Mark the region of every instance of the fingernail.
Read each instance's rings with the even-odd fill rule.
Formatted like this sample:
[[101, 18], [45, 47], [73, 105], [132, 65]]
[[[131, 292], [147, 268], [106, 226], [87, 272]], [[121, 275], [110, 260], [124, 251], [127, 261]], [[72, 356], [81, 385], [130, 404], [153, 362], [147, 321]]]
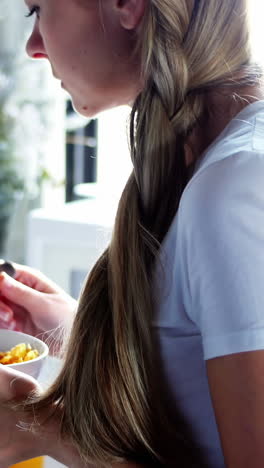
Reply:
[[10, 319], [10, 313], [2, 310], [0, 310], [0, 320], [5, 321], [3, 322], [8, 322]]
[[16, 381], [17, 381], [18, 377], [15, 377], [15, 378], [11, 380], [9, 386], [10, 384], [10, 389], [12, 389], [12, 387]]
[[9, 284], [8, 281], [8, 275], [4, 272], [0, 272], [0, 287], [3, 283], [5, 286]]

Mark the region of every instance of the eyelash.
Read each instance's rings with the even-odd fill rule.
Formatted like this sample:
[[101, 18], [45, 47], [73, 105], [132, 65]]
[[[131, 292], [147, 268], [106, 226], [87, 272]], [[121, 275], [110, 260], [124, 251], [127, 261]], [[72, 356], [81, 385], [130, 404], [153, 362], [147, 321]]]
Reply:
[[37, 6], [33, 6], [30, 10], [28, 14], [24, 16], [27, 18], [28, 18], [34, 15], [35, 13], [38, 19], [39, 17], [40, 8]]

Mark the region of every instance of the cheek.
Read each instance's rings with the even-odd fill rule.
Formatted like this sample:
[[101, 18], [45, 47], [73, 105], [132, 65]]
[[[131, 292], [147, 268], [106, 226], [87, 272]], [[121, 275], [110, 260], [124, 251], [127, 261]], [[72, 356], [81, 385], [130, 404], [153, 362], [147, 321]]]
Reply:
[[87, 39], [85, 44], [80, 47], [74, 47], [71, 43], [67, 49], [67, 53], [64, 57], [63, 64], [60, 56], [59, 60], [64, 70], [68, 75], [68, 78], [75, 82], [76, 86], [82, 86], [83, 89], [93, 88], [94, 89], [103, 87], [107, 88], [111, 83], [116, 66], [111, 50], [109, 50], [103, 42], [95, 41], [92, 37], [89, 42]]
[[96, 40], [92, 37], [86, 35], [79, 40], [77, 37], [75, 41], [70, 41], [61, 48], [55, 45], [53, 50], [57, 63], [61, 65], [65, 71], [71, 74], [76, 73], [76, 81], [89, 79], [87, 80], [90, 81], [91, 77], [100, 81], [104, 72], [111, 62], [110, 55], [105, 49], [105, 47], [102, 41]]

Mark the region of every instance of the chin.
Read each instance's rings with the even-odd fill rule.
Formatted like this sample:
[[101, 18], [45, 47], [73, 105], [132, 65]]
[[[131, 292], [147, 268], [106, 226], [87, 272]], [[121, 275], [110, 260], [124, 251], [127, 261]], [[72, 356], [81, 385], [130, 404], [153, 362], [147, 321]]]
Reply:
[[85, 105], [76, 105], [73, 100], [72, 103], [72, 104], [75, 111], [79, 114], [85, 117], [90, 118], [94, 118], [96, 117], [98, 112], [95, 112], [97, 111], [91, 109], [89, 105], [89, 107]]
[[97, 118], [99, 114], [100, 114], [105, 111], [121, 106], [126, 105], [130, 105], [126, 102], [118, 102], [112, 101], [108, 102], [106, 101], [102, 103], [103, 102], [92, 102], [86, 103], [78, 101], [72, 97], [72, 104], [76, 112], [84, 117], [92, 119], [93, 118]]
[[72, 96], [72, 104], [75, 111], [79, 114], [85, 117], [90, 119], [95, 118], [102, 112], [106, 110], [109, 107], [106, 105], [102, 105], [102, 103], [91, 103], [93, 102], [86, 103], [82, 101], [75, 99]]

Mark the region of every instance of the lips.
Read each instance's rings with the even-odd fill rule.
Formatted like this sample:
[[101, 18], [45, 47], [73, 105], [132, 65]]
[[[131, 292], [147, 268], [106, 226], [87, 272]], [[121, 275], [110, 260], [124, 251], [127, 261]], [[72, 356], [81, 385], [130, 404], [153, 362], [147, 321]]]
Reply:
[[40, 53], [35, 53], [33, 56], [34, 59], [46, 59], [48, 58], [47, 55]]

